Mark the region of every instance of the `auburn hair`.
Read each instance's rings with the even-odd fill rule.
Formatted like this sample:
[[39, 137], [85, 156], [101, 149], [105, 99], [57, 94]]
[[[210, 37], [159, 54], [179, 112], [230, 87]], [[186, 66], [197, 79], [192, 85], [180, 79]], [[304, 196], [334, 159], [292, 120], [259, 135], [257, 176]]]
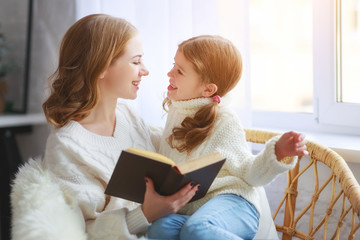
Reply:
[[[178, 51], [180, 51], [189, 62], [191, 62], [195, 70], [199, 75], [202, 82], [206, 84], [212, 83], [217, 86], [217, 91], [213, 96], [218, 95], [222, 97], [235, 87], [241, 77], [242, 69], [242, 59], [239, 51], [232, 42], [222, 37], [214, 35], [203, 35], [191, 38], [181, 43], [178, 47]], [[181, 126], [174, 127], [171, 134], [167, 140], [172, 148], [176, 148], [180, 152], [187, 152], [188, 154], [206, 140], [206, 138], [212, 134], [218, 113], [218, 102], [212, 101], [211, 103], [204, 106], [197, 111], [194, 116], [188, 116], [182, 121]], [[162, 106], [171, 105], [171, 100], [166, 98]]]
[[59, 53], [59, 62], [56, 71], [49, 77], [50, 87], [50, 94], [46, 101], [43, 103], [42, 107], [48, 122], [58, 127], [62, 127], [71, 120], [79, 121], [87, 117], [92, 109], [96, 106], [100, 98], [100, 92], [98, 86], [98, 80], [103, 72], [119, 57], [123, 54], [126, 46], [129, 40], [137, 35], [137, 31], [135, 27], [125, 20], [104, 14], [91, 14], [79, 20], [71, 26], [65, 34], [61, 42]]

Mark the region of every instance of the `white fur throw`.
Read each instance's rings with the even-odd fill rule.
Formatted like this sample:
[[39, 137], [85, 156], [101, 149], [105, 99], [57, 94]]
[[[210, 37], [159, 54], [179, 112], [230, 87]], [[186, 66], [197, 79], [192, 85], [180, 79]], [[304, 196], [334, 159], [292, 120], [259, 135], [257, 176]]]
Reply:
[[43, 240], [47, 239], [56, 240], [79, 240], [86, 239], [85, 226], [84, 219], [80, 210], [77, 205], [75, 200], [65, 193], [55, 181], [51, 174], [42, 168], [41, 160], [29, 160], [25, 165], [20, 168], [13, 183], [11, 196], [12, 214], [12, 240]]

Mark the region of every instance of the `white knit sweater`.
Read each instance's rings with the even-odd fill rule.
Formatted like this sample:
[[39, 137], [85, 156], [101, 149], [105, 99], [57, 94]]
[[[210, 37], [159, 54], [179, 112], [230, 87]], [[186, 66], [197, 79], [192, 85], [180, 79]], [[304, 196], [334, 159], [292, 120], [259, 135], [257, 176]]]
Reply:
[[274, 137], [267, 142], [264, 150], [255, 156], [251, 152], [246, 141], [245, 133], [236, 114], [223, 102], [219, 104], [219, 113], [215, 125], [213, 134], [207, 138], [205, 142], [195, 149], [188, 156], [186, 152], [181, 153], [175, 149], [172, 149], [168, 143], [167, 139], [171, 134], [173, 128], [180, 125], [186, 116], [193, 116], [199, 108], [211, 102], [211, 98], [199, 98], [197, 99], [182, 101], [173, 101], [169, 108], [168, 116], [165, 128], [160, 143], [160, 153], [168, 157], [173, 160], [178, 164], [188, 160], [218, 151], [226, 160], [224, 165], [211, 186], [207, 195], [203, 198], [188, 204], [179, 211], [183, 214], [191, 214], [210, 199], [220, 194], [230, 193], [240, 195], [249, 201], [259, 210], [260, 200], [257, 192], [254, 187], [264, 185], [268, 183], [277, 175], [294, 167], [297, 161], [296, 156], [287, 164], [277, 161], [274, 148], [276, 142], [280, 136]]
[[85, 129], [78, 122], [72, 121], [63, 127], [52, 131], [48, 137], [44, 159], [44, 164], [49, 170], [55, 174], [62, 188], [72, 192], [72, 193], [77, 200], [86, 222], [86, 229], [89, 239], [107, 239], [111, 240], [120, 239], [137, 239], [136, 234], [144, 233], [149, 225], [143, 213], [139, 204], [118, 198], [111, 197], [105, 197], [104, 191], [110, 178], [121, 151], [129, 147], [134, 147], [151, 151], [155, 151], [154, 144], [158, 147], [161, 131], [146, 125], [140, 117], [134, 113], [126, 103], [119, 101], [116, 110], [116, 124], [114, 137], [101, 136], [93, 133]]

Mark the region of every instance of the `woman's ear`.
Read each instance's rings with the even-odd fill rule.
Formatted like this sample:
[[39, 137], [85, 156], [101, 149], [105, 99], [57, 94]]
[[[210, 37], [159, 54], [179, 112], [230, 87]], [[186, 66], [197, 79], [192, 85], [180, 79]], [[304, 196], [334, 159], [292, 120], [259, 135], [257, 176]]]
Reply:
[[217, 88], [218, 89], [216, 84], [212, 83], [208, 84], [206, 84], [204, 89], [203, 91], [203, 95], [201, 96], [206, 97], [210, 97], [217, 92]]
[[106, 70], [100, 74], [99, 78], [102, 79], [104, 78], [107, 72], [107, 70]]

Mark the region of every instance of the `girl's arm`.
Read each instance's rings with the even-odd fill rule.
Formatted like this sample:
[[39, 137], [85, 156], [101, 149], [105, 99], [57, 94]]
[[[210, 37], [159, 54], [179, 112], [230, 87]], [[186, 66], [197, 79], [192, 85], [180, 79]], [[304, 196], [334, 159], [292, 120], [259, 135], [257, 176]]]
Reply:
[[[219, 120], [219, 124], [215, 129], [210, 141], [211, 143], [208, 149], [214, 149], [222, 154], [227, 159], [224, 165], [230, 173], [230, 174], [238, 177], [252, 186], [261, 186], [266, 184], [273, 180], [275, 176], [292, 168], [296, 165], [297, 157], [292, 157], [286, 163], [282, 161], [278, 161], [278, 157], [281, 158], [286, 155], [300, 152], [305, 150], [301, 147], [289, 151], [291, 146], [295, 146], [299, 143], [289, 140], [295, 137], [291, 134], [284, 134], [283, 137], [279, 136], [276, 136], [268, 140], [263, 150], [255, 155], [251, 151], [247, 142], [245, 132], [240, 123], [239, 119], [234, 115], [227, 115]], [[277, 155], [275, 149], [276, 144], [281, 149]], [[286, 150], [285, 152], [281, 150]]]

